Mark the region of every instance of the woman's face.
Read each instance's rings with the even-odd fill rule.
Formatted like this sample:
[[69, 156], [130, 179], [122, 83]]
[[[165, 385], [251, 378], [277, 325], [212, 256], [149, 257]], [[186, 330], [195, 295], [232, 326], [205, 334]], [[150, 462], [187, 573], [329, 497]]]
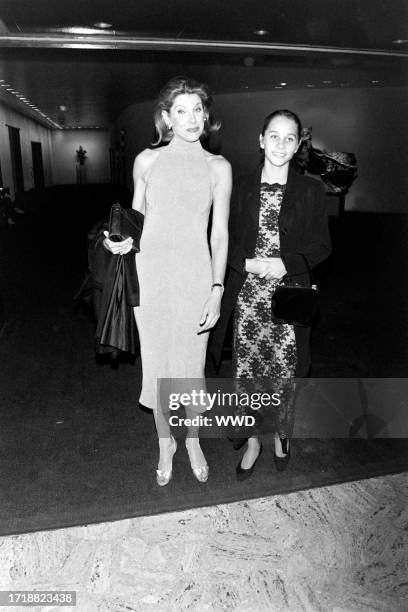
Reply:
[[203, 132], [206, 115], [201, 99], [197, 94], [180, 94], [175, 99], [169, 112], [163, 110], [163, 117], [166, 124], [172, 128], [174, 136], [180, 138], [189, 142], [193, 142], [198, 140]]
[[291, 119], [282, 115], [278, 115], [271, 120], [265, 131], [265, 135], [260, 135], [260, 147], [265, 151], [265, 159], [273, 165], [277, 167], [281, 167], [287, 165], [296, 152], [299, 146], [299, 142], [296, 123]]

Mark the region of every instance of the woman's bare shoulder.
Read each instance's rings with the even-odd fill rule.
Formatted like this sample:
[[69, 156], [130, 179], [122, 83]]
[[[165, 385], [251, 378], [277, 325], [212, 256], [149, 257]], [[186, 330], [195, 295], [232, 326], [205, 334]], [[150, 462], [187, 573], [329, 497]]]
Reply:
[[207, 151], [204, 151], [206, 159], [209, 164], [210, 168], [215, 175], [223, 174], [231, 172], [231, 166], [229, 162], [221, 155], [216, 155], [211, 153]]
[[134, 164], [134, 173], [136, 173], [143, 176], [149, 171], [156, 160], [160, 152], [160, 149], [154, 149], [146, 148], [140, 153], [136, 156]]

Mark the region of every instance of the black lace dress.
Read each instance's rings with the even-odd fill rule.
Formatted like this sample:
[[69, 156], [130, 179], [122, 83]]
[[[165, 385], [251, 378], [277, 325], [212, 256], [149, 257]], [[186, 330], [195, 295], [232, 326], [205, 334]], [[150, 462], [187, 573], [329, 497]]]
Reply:
[[[274, 323], [271, 318], [271, 297], [279, 281], [262, 279], [249, 273], [240, 291], [234, 315], [233, 338], [234, 345], [232, 366], [234, 379], [257, 381], [269, 379], [281, 380], [281, 390], [286, 398], [275, 415], [277, 421], [276, 430], [282, 435], [290, 435], [288, 424], [291, 410], [293, 385], [284, 383], [294, 378], [297, 360], [296, 343], [294, 329], [291, 325]], [[280, 257], [278, 218], [286, 185], [261, 183], [260, 196], [259, 229], [254, 257]]]

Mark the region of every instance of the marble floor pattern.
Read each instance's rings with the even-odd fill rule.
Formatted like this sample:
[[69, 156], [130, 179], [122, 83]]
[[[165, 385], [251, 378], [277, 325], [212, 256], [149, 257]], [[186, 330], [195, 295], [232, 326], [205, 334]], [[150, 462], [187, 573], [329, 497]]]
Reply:
[[[399, 612], [408, 610], [408, 474], [399, 474], [277, 496], [179, 512], [65, 529], [4, 537], [0, 538], [0, 590], [77, 590], [76, 612], [225, 611]], [[71, 607], [8, 607], [1, 610], [30, 610], [52, 612], [75, 609]]]

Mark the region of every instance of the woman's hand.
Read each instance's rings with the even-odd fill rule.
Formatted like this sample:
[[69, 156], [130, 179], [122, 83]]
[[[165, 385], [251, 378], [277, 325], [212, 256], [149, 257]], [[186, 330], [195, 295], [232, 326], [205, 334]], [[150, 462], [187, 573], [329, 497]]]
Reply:
[[220, 316], [221, 301], [223, 292], [222, 288], [214, 287], [211, 292], [210, 296], [206, 302], [204, 306], [203, 312], [199, 323], [200, 327], [198, 334], [205, 332], [214, 327]]
[[104, 231], [105, 238], [103, 242], [105, 248], [111, 252], [116, 255], [124, 255], [130, 252], [132, 248], [133, 244], [133, 239], [130, 237], [124, 240], [125, 241], [115, 242], [110, 240], [108, 231]]
[[260, 258], [259, 261], [264, 265], [264, 269], [262, 271], [259, 275], [260, 278], [264, 278], [267, 280], [280, 279], [287, 274], [285, 266], [282, 259], [278, 257], [273, 257], [271, 258]]

